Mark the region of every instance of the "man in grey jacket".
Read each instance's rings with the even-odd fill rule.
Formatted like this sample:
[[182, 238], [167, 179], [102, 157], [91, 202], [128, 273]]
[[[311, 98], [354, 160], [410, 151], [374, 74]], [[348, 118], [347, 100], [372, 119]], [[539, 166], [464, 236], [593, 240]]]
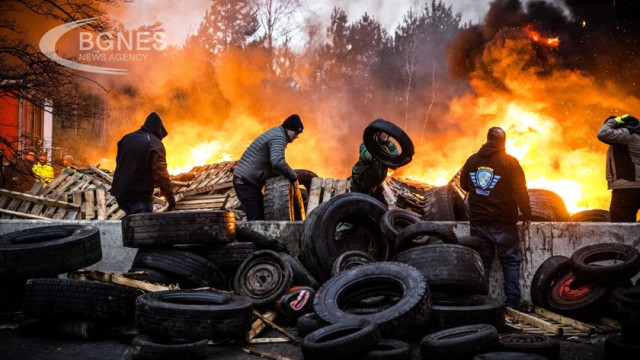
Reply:
[[610, 206], [611, 222], [636, 222], [637, 213], [640, 208], [640, 120], [628, 114], [616, 117], [611, 116], [604, 122], [597, 135], [599, 140], [609, 145], [607, 153], [607, 161], [606, 176], [608, 184], [608, 188], [612, 190], [612, 196]]
[[262, 189], [267, 179], [275, 176], [282, 175], [291, 181], [294, 186], [298, 187], [297, 175], [285, 160], [284, 151], [289, 142], [293, 142], [303, 130], [303, 125], [300, 118], [297, 114], [292, 114], [279, 126], [273, 127], [254, 140], [245, 151], [236, 166], [233, 176], [233, 185], [248, 220], [264, 220], [263, 198]]

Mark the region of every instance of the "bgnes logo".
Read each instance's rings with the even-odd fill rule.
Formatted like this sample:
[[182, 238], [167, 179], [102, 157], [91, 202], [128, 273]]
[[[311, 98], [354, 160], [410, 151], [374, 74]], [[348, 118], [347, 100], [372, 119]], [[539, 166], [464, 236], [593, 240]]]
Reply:
[[[166, 50], [166, 35], [162, 32], [140, 32], [116, 33], [104, 32], [96, 35], [92, 32], [79, 32], [79, 51], [92, 51], [92, 53], [79, 55], [79, 60], [120, 61], [135, 61], [146, 60], [148, 54], [139, 53], [143, 51], [159, 50]], [[72, 30], [97, 20], [95, 17], [62, 24], [44, 34], [40, 41], [39, 46], [42, 53], [50, 59], [66, 67], [82, 71], [102, 74], [117, 75], [125, 75], [129, 72], [125, 69], [96, 66], [72, 61], [61, 57], [56, 52], [56, 44], [63, 35]], [[100, 51], [122, 51], [120, 50], [138, 51], [138, 53], [100, 53]]]

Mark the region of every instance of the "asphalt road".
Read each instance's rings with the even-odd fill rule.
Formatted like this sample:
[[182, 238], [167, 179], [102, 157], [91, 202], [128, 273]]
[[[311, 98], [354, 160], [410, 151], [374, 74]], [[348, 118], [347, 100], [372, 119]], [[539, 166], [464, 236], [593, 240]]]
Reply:
[[[17, 323], [13, 321], [0, 320], [0, 360], [120, 360], [130, 346], [111, 338], [95, 341], [88, 341], [39, 336], [31, 337], [25, 337], [17, 329]], [[593, 337], [568, 340], [569, 339], [560, 339], [560, 355], [559, 360], [604, 360], [604, 335], [598, 335]], [[260, 359], [259, 356], [246, 354], [241, 346], [232, 346], [210, 345], [208, 349], [207, 360], [223, 360]], [[292, 359], [303, 359], [299, 346], [288, 343], [266, 344], [248, 346], [258, 351], [277, 355]], [[421, 360], [418, 344], [412, 344], [413, 353], [412, 360]], [[270, 329], [264, 332], [261, 336], [268, 337], [278, 337], [280, 334]], [[295, 332], [295, 328], [287, 327], [291, 332]]]

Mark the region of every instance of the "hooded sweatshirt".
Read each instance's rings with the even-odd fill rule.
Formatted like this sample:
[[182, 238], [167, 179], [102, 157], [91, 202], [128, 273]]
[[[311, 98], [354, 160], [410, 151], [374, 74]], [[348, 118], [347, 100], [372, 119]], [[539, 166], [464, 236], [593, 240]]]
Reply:
[[160, 117], [154, 112], [147, 117], [143, 126], [138, 130], [124, 136], [118, 143], [118, 148], [116, 160], [116, 169], [114, 173], [111, 194], [118, 199], [130, 201], [144, 201], [151, 202], [154, 188], [157, 185], [165, 196], [173, 195], [170, 185], [170, 179], [167, 169], [166, 154], [164, 146], [161, 140], [168, 135]]
[[524, 220], [529, 220], [531, 216], [531, 211], [524, 173], [517, 159], [507, 154], [503, 144], [486, 142], [478, 152], [470, 157], [463, 166], [460, 179], [461, 187], [468, 192], [468, 196], [470, 215], [470, 221], [472, 225], [490, 225], [515, 224], [518, 219], [518, 207], [522, 213]]

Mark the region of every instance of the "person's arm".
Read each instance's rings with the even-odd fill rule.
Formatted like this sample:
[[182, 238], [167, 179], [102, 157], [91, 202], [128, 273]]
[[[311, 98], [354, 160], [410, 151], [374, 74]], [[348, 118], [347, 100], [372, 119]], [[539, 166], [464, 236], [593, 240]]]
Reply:
[[155, 184], [160, 188], [161, 192], [165, 197], [169, 204], [169, 210], [175, 206], [175, 201], [170, 184], [170, 179], [167, 168], [166, 153], [164, 146], [161, 143], [159, 147], [151, 146], [150, 150], [151, 152], [151, 169]]
[[611, 117], [605, 121], [601, 127], [597, 135], [598, 139], [603, 142], [610, 145], [613, 144], [628, 144], [634, 140], [634, 135], [630, 133], [627, 129], [620, 126], [624, 124], [622, 124], [617, 121], [616, 122], [616, 118]]
[[364, 161], [371, 161], [373, 160], [373, 156], [370, 153], [366, 147], [364, 143], [363, 142], [360, 146], [359, 153], [360, 151], [360, 159]]
[[285, 160], [285, 156], [286, 140], [282, 137], [275, 137], [270, 139], [268, 143], [270, 151], [270, 162], [273, 168], [279, 173], [288, 179], [292, 182], [297, 181], [297, 175], [293, 169], [289, 166]]
[[395, 156], [399, 154], [399, 152], [397, 148], [393, 142], [389, 140], [388, 140], [386, 145], [389, 151], [389, 155], [390, 154]]

